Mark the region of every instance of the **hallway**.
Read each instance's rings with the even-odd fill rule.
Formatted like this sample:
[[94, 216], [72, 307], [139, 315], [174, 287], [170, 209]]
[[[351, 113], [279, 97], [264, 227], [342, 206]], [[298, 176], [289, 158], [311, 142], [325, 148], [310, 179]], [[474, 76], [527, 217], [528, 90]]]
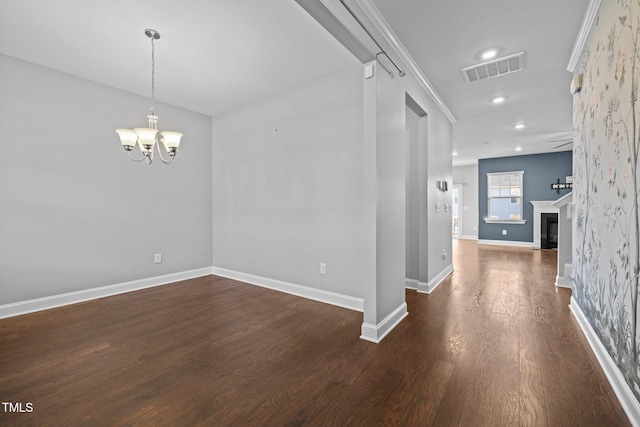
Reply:
[[410, 330], [412, 321], [420, 325], [427, 323], [439, 332], [435, 337], [444, 359], [454, 365], [435, 418], [436, 425], [499, 425], [601, 426], [627, 425], [628, 421], [587, 342], [568, 308], [571, 290], [554, 287], [556, 272], [556, 252], [501, 246], [481, 245], [469, 240], [454, 240], [454, 274], [436, 290], [427, 304], [410, 295], [409, 312], [416, 315], [405, 325]]
[[358, 339], [363, 314], [218, 277], [209, 276], [0, 321], [0, 400], [34, 404], [32, 413], [0, 413], [0, 425], [84, 425], [259, 426], [433, 426], [438, 425], [491, 426], [619, 426], [630, 425], [568, 307], [570, 290], [554, 288], [556, 252], [483, 245], [467, 240], [454, 241], [454, 272], [430, 296], [407, 290], [408, 316], [378, 345]]

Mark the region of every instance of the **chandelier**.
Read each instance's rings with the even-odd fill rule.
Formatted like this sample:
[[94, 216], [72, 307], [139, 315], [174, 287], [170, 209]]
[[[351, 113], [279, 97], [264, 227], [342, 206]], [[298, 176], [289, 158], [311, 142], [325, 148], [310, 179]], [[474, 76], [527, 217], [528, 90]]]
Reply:
[[[168, 160], [164, 158], [158, 143], [158, 130], [157, 126], [158, 118], [155, 114], [154, 110], [155, 90], [155, 67], [154, 40], [160, 39], [160, 34], [156, 31], [152, 29], [145, 29], [145, 35], [151, 39], [151, 93], [150, 114], [147, 116], [148, 120], [148, 128], [120, 129], [115, 130], [119, 136], [124, 149], [128, 154], [130, 159], [137, 162], [145, 161], [150, 165], [153, 160], [154, 145], [163, 163], [170, 164], [174, 161], [183, 133], [172, 131], [159, 132], [161, 136], [160, 140], [169, 156]], [[137, 143], [142, 154], [142, 158], [136, 158], [132, 156], [132, 152]]]

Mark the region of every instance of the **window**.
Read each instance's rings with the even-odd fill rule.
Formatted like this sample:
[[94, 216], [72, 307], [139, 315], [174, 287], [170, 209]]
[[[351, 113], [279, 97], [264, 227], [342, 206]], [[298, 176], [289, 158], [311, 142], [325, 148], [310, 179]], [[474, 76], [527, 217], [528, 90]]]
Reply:
[[523, 171], [515, 172], [493, 173], [487, 173], [488, 193], [488, 215], [485, 222], [496, 222], [525, 223], [523, 216], [522, 190], [523, 186]]

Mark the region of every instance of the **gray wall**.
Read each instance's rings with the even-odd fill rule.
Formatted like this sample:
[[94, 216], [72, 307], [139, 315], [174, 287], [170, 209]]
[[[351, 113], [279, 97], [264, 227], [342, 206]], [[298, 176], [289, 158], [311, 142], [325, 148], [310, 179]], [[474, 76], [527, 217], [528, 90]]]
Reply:
[[[357, 297], [363, 297], [363, 220], [365, 213], [363, 198], [363, 107], [362, 68], [357, 66], [214, 118], [213, 125], [213, 260], [214, 266]], [[327, 275], [319, 274], [319, 263], [327, 263]]]
[[[530, 201], [541, 201], [556, 200], [568, 193], [571, 190], [551, 190], [549, 186], [559, 178], [561, 182], [565, 181], [566, 176], [572, 176], [572, 151], [550, 153], [487, 159], [480, 159], [478, 165], [479, 239], [527, 242], [533, 242], [533, 206]], [[512, 171], [524, 171], [523, 184], [523, 216], [526, 221], [526, 224], [487, 224], [484, 220], [488, 214], [487, 189], [487, 173], [496, 172], [509, 172]], [[503, 237], [502, 230], [506, 229], [508, 234]]]
[[[441, 209], [451, 194], [435, 190], [435, 180], [451, 180], [451, 124], [422, 87], [411, 77], [391, 79], [383, 72], [365, 92], [361, 66], [353, 67], [212, 119], [157, 102], [161, 128], [186, 132], [177, 162], [170, 167], [157, 162], [150, 166], [131, 162], [122, 149], [114, 129], [143, 125], [148, 108], [148, 99], [14, 59], [0, 56], [0, 127], [6, 164], [0, 171], [0, 270], [4, 304], [210, 266], [220, 267], [365, 299], [365, 321], [375, 325], [404, 303], [406, 220], [405, 158], [406, 102], [408, 94], [427, 115], [417, 121], [426, 166], [418, 172], [418, 196], [420, 232], [419, 279], [424, 282], [439, 275], [451, 262], [450, 214]], [[163, 264], [153, 264], [153, 253], [163, 253]], [[327, 275], [319, 274], [319, 263], [327, 263]], [[435, 203], [441, 203], [440, 213], [435, 213]], [[366, 303], [375, 305], [367, 315]]]
[[[452, 238], [451, 233], [452, 219], [451, 212], [445, 212], [443, 204], [452, 202], [451, 190], [452, 176], [452, 125], [439, 109], [430, 106], [428, 113], [428, 170], [427, 189], [428, 199], [427, 203], [428, 223], [428, 282], [433, 279], [452, 264]], [[443, 192], [438, 190], [436, 184], [437, 180], [446, 180], [449, 184], [449, 191]], [[440, 208], [436, 213], [436, 204], [439, 204]]]
[[478, 205], [478, 164], [473, 165], [457, 166], [453, 168], [453, 184], [461, 184], [462, 192], [462, 200], [460, 208], [462, 215], [462, 220], [460, 224], [460, 230], [459, 234], [460, 238], [478, 238], [478, 220], [479, 216]]
[[[406, 186], [406, 278], [418, 282], [419, 280], [419, 173], [419, 116], [407, 106], [405, 110], [406, 123], [405, 148], [405, 160], [406, 170], [405, 172]], [[417, 282], [412, 285], [417, 287]]]
[[371, 129], [371, 135], [365, 136], [365, 145], [375, 149], [375, 168], [370, 168], [367, 177], [368, 185], [375, 185], [375, 192], [368, 192], [368, 201], [370, 205], [375, 204], [376, 219], [375, 224], [375, 258], [369, 258], [368, 262], [375, 262], [375, 287], [368, 287], [369, 293], [365, 295], [365, 305], [364, 322], [376, 325], [405, 302], [406, 236], [405, 139], [405, 96], [401, 79], [392, 79], [377, 66], [374, 78], [364, 80], [364, 89], [368, 97], [367, 107], [372, 107], [369, 114], [365, 113], [364, 126]]
[[[365, 322], [375, 325], [404, 302], [406, 224], [405, 115], [407, 92], [428, 115], [429, 126], [420, 125], [421, 132], [428, 132], [429, 175], [425, 174], [422, 203], [435, 213], [435, 203], [450, 202], [450, 194], [435, 191], [435, 178], [451, 180], [451, 123], [412, 77], [390, 79], [386, 73], [377, 73], [374, 79], [363, 81], [363, 67], [356, 66], [258, 102], [213, 118], [213, 266], [365, 299]], [[442, 210], [429, 219], [429, 255], [429, 278], [437, 277], [451, 262], [450, 214]], [[327, 264], [327, 275], [318, 274], [321, 261]]]
[[[365, 135], [365, 141], [375, 141], [377, 146], [377, 174], [370, 181], [377, 185], [377, 221], [376, 298], [376, 319], [367, 318], [367, 298], [365, 298], [365, 322], [373, 323], [381, 321], [404, 300], [405, 292], [406, 258], [416, 254], [407, 255], [407, 240], [406, 236], [407, 206], [418, 205], [419, 248], [418, 253], [419, 281], [426, 284], [438, 276], [451, 265], [451, 213], [444, 210], [444, 203], [451, 203], [451, 193], [437, 190], [436, 180], [446, 180], [451, 184], [452, 172], [451, 160], [452, 138], [452, 125], [419, 83], [410, 75], [391, 79], [379, 67], [376, 79], [365, 81], [365, 97], [375, 81], [376, 97], [375, 139], [368, 139]], [[419, 165], [417, 176], [417, 201], [406, 201], [407, 195], [415, 194], [410, 181], [408, 193], [405, 184], [407, 174], [405, 159], [407, 126], [417, 132]], [[413, 105], [424, 113], [424, 117], [418, 119], [410, 114], [407, 108], [409, 97]], [[365, 128], [371, 119], [365, 113]], [[436, 204], [441, 206], [436, 213]], [[409, 136], [410, 141], [416, 137]]]
[[[130, 161], [121, 146], [115, 129], [147, 125], [148, 99], [5, 56], [0, 55], [0, 138], [2, 146], [2, 164], [0, 171], [0, 304], [4, 304], [210, 266], [211, 262], [211, 118], [161, 103], [156, 104], [161, 129], [184, 131], [185, 135], [176, 163], [170, 167], [156, 162], [150, 166]], [[154, 265], [154, 253], [163, 253], [163, 263]]]

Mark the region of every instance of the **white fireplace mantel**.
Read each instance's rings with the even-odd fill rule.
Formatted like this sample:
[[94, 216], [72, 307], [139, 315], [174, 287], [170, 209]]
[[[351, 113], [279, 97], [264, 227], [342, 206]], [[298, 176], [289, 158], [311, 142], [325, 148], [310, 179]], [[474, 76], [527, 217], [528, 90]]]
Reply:
[[571, 221], [572, 215], [572, 191], [553, 203], [559, 209], [558, 220], [558, 242], [557, 267], [556, 286], [572, 288], [572, 282], [571, 274], [572, 270], [572, 225]]
[[541, 213], [559, 213], [559, 208], [553, 204], [557, 201], [553, 200], [554, 201], [530, 201], [534, 208], [533, 217], [533, 240], [533, 249], [541, 249]]

